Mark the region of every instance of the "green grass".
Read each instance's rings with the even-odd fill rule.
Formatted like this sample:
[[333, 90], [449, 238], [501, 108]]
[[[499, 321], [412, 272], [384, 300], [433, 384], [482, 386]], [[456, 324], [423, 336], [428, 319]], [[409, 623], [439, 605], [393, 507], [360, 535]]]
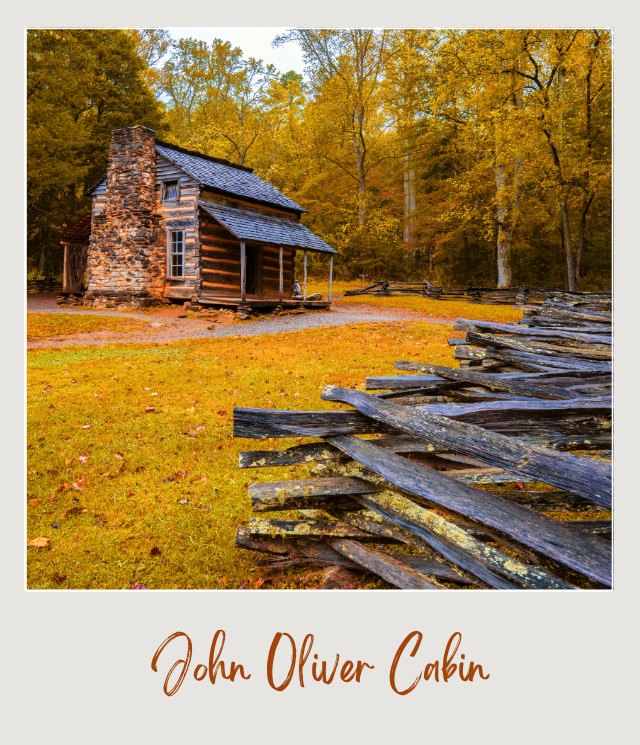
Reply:
[[147, 327], [145, 323], [135, 320], [116, 317], [108, 317], [92, 315], [82, 315], [59, 313], [28, 313], [27, 318], [27, 340], [41, 340], [56, 336], [103, 331], [111, 331], [123, 333], [143, 329]]
[[[367, 375], [393, 374], [396, 359], [422, 360], [452, 366], [453, 349], [445, 343], [451, 327], [421, 322], [381, 324], [366, 324], [270, 336], [191, 340], [164, 345], [145, 344], [28, 351], [28, 445], [27, 542], [41, 535], [51, 538], [49, 549], [28, 548], [28, 588], [127, 588], [136, 581], [152, 588], [237, 588], [260, 579], [260, 572], [250, 572], [259, 556], [233, 548], [236, 526], [247, 523], [251, 515], [247, 487], [252, 482], [308, 477], [308, 467], [238, 470], [238, 454], [244, 450], [284, 448], [303, 439], [261, 441], [232, 439], [233, 406], [303, 410], [349, 408], [319, 399], [325, 384], [362, 388]], [[262, 587], [308, 587], [314, 576], [308, 569], [286, 571]]]

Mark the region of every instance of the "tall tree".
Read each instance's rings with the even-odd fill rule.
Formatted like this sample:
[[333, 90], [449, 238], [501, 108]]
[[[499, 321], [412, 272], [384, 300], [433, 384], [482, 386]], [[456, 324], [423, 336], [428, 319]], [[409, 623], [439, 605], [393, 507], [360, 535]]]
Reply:
[[395, 129], [402, 154], [403, 178], [403, 238], [407, 259], [410, 255], [415, 259], [416, 224], [415, 219], [417, 182], [416, 177], [417, 160], [420, 156], [420, 134], [422, 129], [418, 114], [425, 108], [429, 95], [429, 59], [432, 47], [438, 35], [432, 30], [416, 29], [401, 29], [393, 32], [391, 41], [394, 51], [386, 67], [384, 81], [384, 104], [395, 122]]
[[227, 158], [241, 165], [247, 164], [250, 155], [269, 128], [269, 89], [278, 76], [274, 67], [254, 58], [245, 59], [241, 49], [219, 39], [214, 39], [210, 48], [205, 42], [182, 38], [174, 45], [171, 57], [164, 65], [162, 71], [162, 89], [169, 98], [169, 118], [178, 143], [212, 155]]
[[29, 30], [27, 38], [27, 237], [28, 255], [38, 257], [42, 270], [47, 257], [51, 265], [60, 261], [61, 253], [58, 237], [65, 224], [71, 224], [90, 208], [90, 200], [82, 195], [106, 167], [111, 131], [115, 128], [140, 124], [161, 130], [163, 121], [162, 107], [140, 77], [146, 65], [136, 52], [135, 42], [129, 33], [115, 30]]
[[390, 41], [391, 32], [387, 30], [357, 29], [327, 30], [293, 29], [277, 38], [273, 44], [279, 45], [289, 41], [296, 41], [302, 49], [308, 74], [318, 103], [323, 105], [329, 116], [325, 118], [324, 134], [342, 146], [351, 149], [353, 159], [351, 168], [343, 159], [332, 158], [327, 147], [323, 156], [340, 167], [358, 184], [358, 220], [360, 228], [364, 228], [366, 220], [367, 178], [370, 171], [386, 157], [374, 152], [375, 142], [385, 128], [380, 116], [379, 92], [386, 65], [394, 54]]
[[[569, 290], [579, 290], [580, 270], [587, 215], [599, 183], [605, 182], [608, 169], [606, 158], [607, 143], [597, 142], [606, 137], [607, 123], [610, 119], [610, 33], [605, 31], [573, 30], [530, 30], [524, 33], [522, 51], [527, 68], [514, 70], [515, 74], [523, 78], [531, 109], [535, 112], [535, 124], [544, 137], [552, 165], [553, 185], [560, 212]], [[577, 201], [577, 227], [571, 217]], [[602, 120], [601, 126], [594, 126], [594, 114]], [[594, 151], [597, 144], [601, 145], [598, 159]]]
[[473, 154], [474, 167], [464, 175], [467, 181], [483, 182], [490, 173], [494, 184], [493, 194], [485, 207], [485, 216], [490, 219], [487, 229], [496, 239], [496, 264], [499, 288], [513, 285], [511, 253], [512, 239], [519, 217], [524, 175], [524, 146], [523, 83], [514, 71], [518, 68], [521, 46], [519, 30], [470, 32], [448, 31], [440, 45], [436, 73], [440, 82], [434, 101], [433, 113], [453, 124], [456, 149], [464, 142]]

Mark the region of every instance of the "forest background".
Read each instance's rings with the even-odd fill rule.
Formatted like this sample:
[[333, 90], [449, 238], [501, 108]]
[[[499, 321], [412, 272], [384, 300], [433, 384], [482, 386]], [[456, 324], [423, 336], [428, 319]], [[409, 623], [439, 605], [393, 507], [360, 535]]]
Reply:
[[[172, 39], [165, 29], [138, 30], [29, 30], [27, 44], [27, 255], [32, 274], [59, 274], [62, 268], [61, 231], [91, 209], [84, 192], [106, 169], [111, 129], [139, 124], [153, 128], [160, 139], [247, 166], [307, 209], [302, 221], [341, 253], [334, 264], [338, 279], [423, 279], [449, 286], [509, 286], [519, 284], [586, 290], [611, 288], [611, 234], [612, 40], [609, 30], [461, 30], [395, 29], [290, 30], [273, 41], [275, 45], [298, 43], [304, 55], [305, 75], [280, 71], [223, 40]], [[326, 258], [311, 256], [310, 269], [318, 278], [327, 274]]]

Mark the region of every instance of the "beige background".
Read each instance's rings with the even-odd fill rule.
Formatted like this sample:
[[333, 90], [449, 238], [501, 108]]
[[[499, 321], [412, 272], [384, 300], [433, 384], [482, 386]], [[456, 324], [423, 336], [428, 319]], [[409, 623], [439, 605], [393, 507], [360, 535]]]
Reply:
[[[637, 702], [637, 501], [637, 386], [637, 337], [630, 324], [637, 323], [638, 271], [638, 109], [637, 20], [619, 3], [538, 2], [534, 4], [425, 3], [411, 7], [385, 3], [379, 15], [376, 4], [244, 3], [231, 7], [193, 1], [187, 4], [161, 2], [134, 8], [133, 3], [113, 2], [93, 8], [83, 4], [10, 6], [3, 36], [5, 83], [2, 125], [5, 172], [4, 229], [16, 235], [3, 242], [6, 310], [23, 307], [23, 259], [16, 247], [23, 246], [20, 192], [13, 188], [23, 170], [23, 90], [24, 26], [134, 26], [251, 25], [501, 26], [613, 27], [616, 63], [616, 276], [618, 339], [625, 340], [616, 346], [616, 469], [615, 588], [614, 592], [423, 592], [90, 592], [25, 592], [24, 587], [24, 376], [24, 330], [6, 317], [2, 328], [12, 344], [4, 347], [3, 384], [3, 560], [2, 729], [10, 743], [205, 742], [245, 743], [410, 742], [617, 743], [632, 740]], [[266, 657], [275, 632], [288, 631], [300, 645], [305, 633], [313, 633], [319, 658], [364, 659], [376, 668], [365, 672], [362, 683], [324, 685], [310, 680], [302, 690], [296, 676], [285, 693], [272, 692], [266, 681]], [[157, 675], [150, 670], [152, 655], [161, 642], [174, 631], [188, 632], [194, 644], [193, 666], [206, 662], [211, 638], [218, 627], [228, 632], [224, 658], [243, 663], [252, 676], [250, 681], [197, 683], [190, 674], [174, 698], [162, 694], [163, 678], [176, 657], [176, 643], [164, 653]], [[412, 693], [401, 698], [389, 688], [388, 671], [396, 649], [407, 633], [417, 629], [426, 636], [416, 658], [405, 663], [402, 680], [413, 680], [420, 667], [440, 657], [451, 633], [462, 632], [461, 653], [482, 664], [491, 679], [470, 684], [454, 679], [447, 684], [422, 681]]]

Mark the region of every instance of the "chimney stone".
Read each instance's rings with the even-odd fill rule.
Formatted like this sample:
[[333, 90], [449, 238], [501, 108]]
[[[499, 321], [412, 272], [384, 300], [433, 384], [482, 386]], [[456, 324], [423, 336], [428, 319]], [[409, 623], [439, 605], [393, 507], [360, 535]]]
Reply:
[[127, 296], [121, 299], [125, 302], [162, 294], [163, 283], [155, 279], [151, 261], [153, 244], [158, 232], [158, 219], [155, 215], [155, 132], [147, 127], [138, 126], [113, 130], [110, 145], [104, 211], [93, 216], [89, 258], [87, 295], [96, 300], [95, 305], [102, 304], [104, 293]]

